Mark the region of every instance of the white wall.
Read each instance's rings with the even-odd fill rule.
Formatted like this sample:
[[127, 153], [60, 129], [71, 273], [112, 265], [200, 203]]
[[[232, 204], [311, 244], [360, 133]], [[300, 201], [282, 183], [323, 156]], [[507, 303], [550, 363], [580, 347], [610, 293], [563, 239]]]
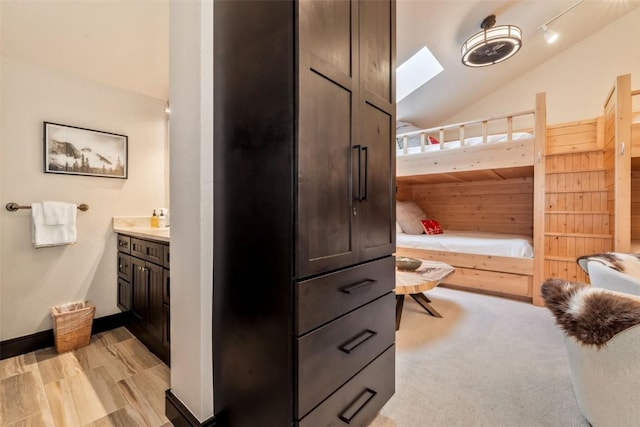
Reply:
[[[71, 301], [90, 299], [96, 306], [96, 317], [117, 313], [116, 300], [116, 239], [111, 227], [112, 216], [149, 215], [153, 207], [167, 206], [164, 175], [166, 158], [166, 141], [164, 101], [76, 78], [6, 57], [0, 57], [0, 217], [0, 341], [52, 328], [49, 307]], [[129, 179], [119, 179], [43, 173], [43, 121], [47, 121], [128, 135]], [[32, 247], [30, 210], [10, 212], [3, 207], [8, 202], [27, 204], [44, 200], [57, 200], [76, 203], [87, 203], [91, 208], [86, 212], [78, 212], [77, 233], [78, 241], [75, 245], [36, 249]]]
[[171, 254], [172, 293], [171, 300], [171, 387], [173, 394], [202, 422], [213, 415], [212, 328], [213, 253], [213, 0], [171, 2], [170, 17], [170, 98], [172, 110], [170, 124], [171, 206]]
[[535, 93], [546, 92], [547, 102], [547, 123], [554, 124], [593, 118], [602, 114], [604, 100], [618, 75], [631, 73], [632, 89], [640, 89], [640, 7], [631, 12], [513, 81], [494, 93], [466, 108], [443, 123], [450, 123], [478, 119], [532, 109], [535, 101]]

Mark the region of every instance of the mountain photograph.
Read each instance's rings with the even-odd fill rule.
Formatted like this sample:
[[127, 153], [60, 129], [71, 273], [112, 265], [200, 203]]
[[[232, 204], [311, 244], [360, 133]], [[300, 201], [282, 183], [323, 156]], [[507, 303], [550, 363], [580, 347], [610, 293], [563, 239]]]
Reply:
[[45, 172], [126, 178], [127, 174], [126, 162], [127, 158], [127, 140], [126, 136], [45, 122]]

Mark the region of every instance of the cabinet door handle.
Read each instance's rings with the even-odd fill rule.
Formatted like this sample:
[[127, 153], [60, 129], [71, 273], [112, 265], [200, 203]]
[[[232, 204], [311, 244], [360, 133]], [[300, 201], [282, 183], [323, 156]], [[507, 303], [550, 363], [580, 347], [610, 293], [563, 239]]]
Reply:
[[341, 292], [348, 294], [350, 294], [356, 291], [362, 290], [364, 288], [376, 283], [376, 280], [370, 279], [366, 279], [346, 286], [340, 289]]
[[356, 348], [371, 338], [378, 334], [377, 332], [370, 330], [366, 330], [352, 338], [348, 341], [340, 346], [339, 349], [345, 353], [349, 354]]
[[368, 177], [367, 179], [368, 173], [368, 147], [365, 146], [361, 148], [365, 155], [364, 158], [365, 158], [364, 165], [364, 188], [362, 198], [361, 196], [360, 201], [364, 201], [367, 200], [368, 186]]
[[356, 200], [362, 200], [362, 189], [361, 176], [362, 178], [361, 169], [361, 160], [362, 146], [359, 144], [352, 146], [352, 149], [354, 149], [358, 151], [357, 158], [357, 195], [353, 198]]
[[352, 421], [355, 417], [375, 396], [377, 392], [368, 388], [367, 388], [339, 415], [340, 420], [348, 424]]

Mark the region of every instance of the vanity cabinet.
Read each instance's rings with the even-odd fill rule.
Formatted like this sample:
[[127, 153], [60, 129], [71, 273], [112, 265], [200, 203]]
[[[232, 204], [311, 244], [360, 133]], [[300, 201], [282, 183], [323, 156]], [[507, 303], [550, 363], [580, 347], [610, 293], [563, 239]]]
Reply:
[[165, 363], [169, 364], [170, 346], [170, 302], [169, 297], [170, 293], [169, 252], [169, 245], [163, 242], [157, 242], [119, 234], [118, 239], [118, 307], [127, 314], [131, 332]]

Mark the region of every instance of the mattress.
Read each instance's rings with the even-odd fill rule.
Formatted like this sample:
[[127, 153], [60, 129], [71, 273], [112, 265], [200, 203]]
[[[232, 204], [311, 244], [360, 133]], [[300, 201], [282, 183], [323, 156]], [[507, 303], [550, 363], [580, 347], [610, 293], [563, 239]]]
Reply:
[[[439, 151], [460, 148], [460, 140], [456, 141], [449, 141], [442, 144], [430, 144], [424, 146], [424, 151], [422, 151], [420, 146], [409, 146], [407, 150], [407, 154], [412, 154], [424, 152]], [[506, 134], [487, 135], [487, 144], [505, 142], [509, 141]], [[474, 146], [483, 144], [483, 137], [472, 137], [464, 139], [464, 146]], [[511, 140], [513, 141], [533, 138], [532, 133], [522, 132], [513, 132]], [[397, 155], [403, 155], [404, 151], [401, 147], [397, 151]], [[402, 146], [402, 142], [400, 142], [400, 146]]]
[[403, 233], [397, 233], [396, 246], [404, 248], [422, 249], [473, 254], [523, 258], [533, 258], [534, 254], [531, 237], [525, 235], [485, 232], [444, 230], [443, 234], [433, 235], [411, 235]]

